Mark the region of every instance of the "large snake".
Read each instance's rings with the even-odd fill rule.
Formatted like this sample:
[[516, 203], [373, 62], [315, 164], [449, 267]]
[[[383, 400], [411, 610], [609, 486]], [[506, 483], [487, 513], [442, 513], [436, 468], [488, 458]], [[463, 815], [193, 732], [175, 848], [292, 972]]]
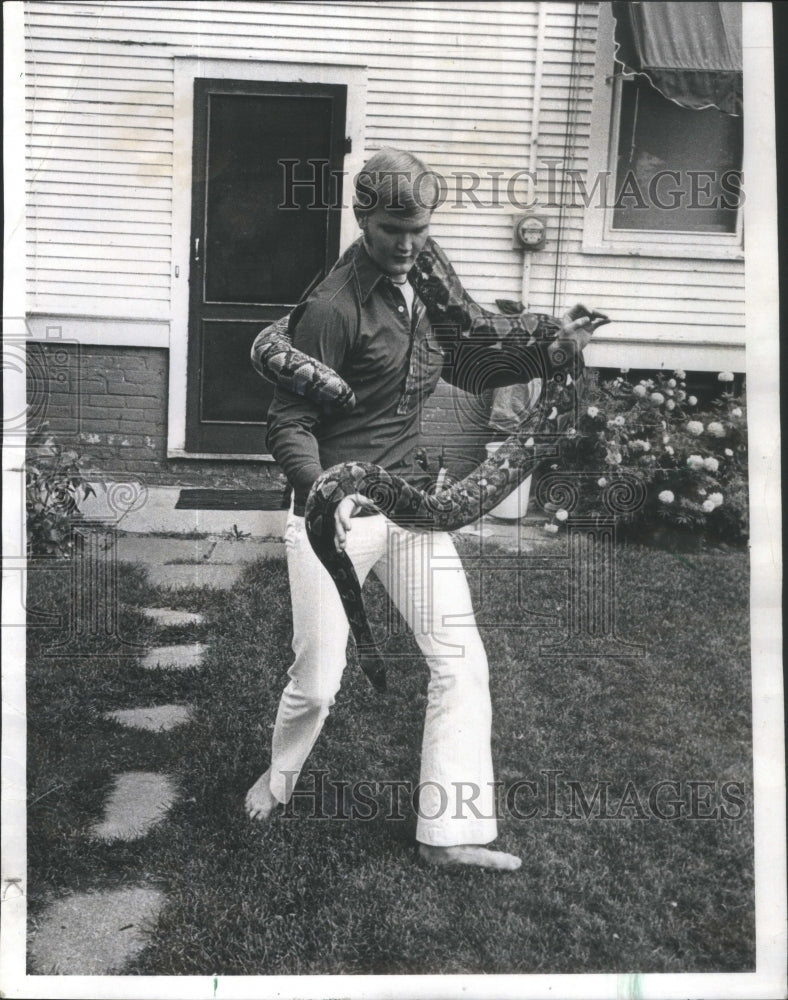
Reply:
[[[543, 314], [495, 314], [481, 308], [468, 296], [443, 251], [429, 238], [407, 277], [424, 304], [435, 335], [449, 361], [442, 371], [445, 379], [470, 392], [542, 378], [543, 391], [538, 405], [495, 453], [462, 480], [442, 488], [423, 491], [376, 465], [351, 461], [331, 467], [317, 478], [308, 496], [305, 512], [307, 534], [314, 551], [335, 582], [357, 646], [362, 669], [377, 690], [386, 690], [385, 668], [368, 621], [356, 572], [347, 553], [336, 551], [334, 513], [341, 499], [357, 492], [371, 499], [382, 513], [397, 524], [419, 530], [456, 530], [490, 511], [515, 490], [543, 457], [556, 454], [559, 440], [573, 432], [584, 366], [581, 353], [560, 347], [548, 360], [546, 348], [563, 328], [557, 320]], [[261, 332], [256, 339], [251, 354], [256, 369], [271, 381], [330, 408], [351, 409], [355, 402], [352, 390], [336, 372], [293, 347], [289, 331], [300, 313], [298, 308]], [[352, 259], [362, 242], [357, 240], [337, 262], [337, 267]]]

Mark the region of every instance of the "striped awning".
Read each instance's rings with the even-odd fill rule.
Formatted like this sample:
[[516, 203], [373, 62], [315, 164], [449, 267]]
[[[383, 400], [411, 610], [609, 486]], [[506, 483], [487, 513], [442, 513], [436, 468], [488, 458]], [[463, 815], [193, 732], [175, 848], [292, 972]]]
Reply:
[[737, 2], [694, 2], [690, 3], [649, 0], [645, 2], [617, 2], [613, 1], [612, 6], [615, 19], [616, 60], [624, 66], [626, 72], [645, 76], [656, 90], [682, 107], [695, 110], [714, 108], [731, 115], [742, 115], [742, 24], [741, 4]]

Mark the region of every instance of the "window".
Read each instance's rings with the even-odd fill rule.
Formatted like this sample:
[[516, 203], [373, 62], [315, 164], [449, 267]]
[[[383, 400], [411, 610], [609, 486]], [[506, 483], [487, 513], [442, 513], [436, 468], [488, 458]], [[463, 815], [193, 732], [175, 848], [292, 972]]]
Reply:
[[587, 190], [584, 235], [584, 251], [593, 252], [716, 258], [742, 256], [742, 119], [712, 108], [691, 111], [666, 98], [643, 76], [626, 75], [613, 57], [613, 20], [609, 3], [600, 7], [599, 39], [592, 119]]

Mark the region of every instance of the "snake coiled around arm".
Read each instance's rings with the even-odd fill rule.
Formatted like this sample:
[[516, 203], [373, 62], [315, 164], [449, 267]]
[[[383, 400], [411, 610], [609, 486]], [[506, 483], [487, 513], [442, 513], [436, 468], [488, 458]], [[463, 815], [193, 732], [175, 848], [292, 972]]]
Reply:
[[[323, 472], [314, 483], [306, 503], [305, 520], [309, 542], [335, 582], [358, 649], [362, 668], [376, 689], [386, 690], [385, 668], [366, 615], [359, 582], [350, 558], [336, 549], [334, 514], [341, 499], [357, 492], [371, 499], [382, 513], [396, 524], [422, 531], [451, 531], [473, 522], [496, 506], [520, 485], [544, 456], [557, 454], [559, 439], [573, 432], [583, 370], [582, 354], [552, 344], [563, 327], [556, 319], [540, 314], [503, 315], [484, 310], [468, 296], [446, 256], [430, 238], [407, 277], [424, 304], [437, 341], [450, 359], [442, 373], [447, 380], [469, 392], [541, 378], [543, 389], [538, 406], [495, 453], [465, 478], [443, 489], [423, 490], [373, 464], [348, 461]], [[300, 312], [299, 308], [259, 333], [252, 348], [253, 366], [266, 378], [327, 408], [350, 409], [356, 402], [351, 388], [336, 372], [293, 347], [289, 332]], [[351, 260], [362, 241], [356, 241], [338, 261], [336, 267]]]

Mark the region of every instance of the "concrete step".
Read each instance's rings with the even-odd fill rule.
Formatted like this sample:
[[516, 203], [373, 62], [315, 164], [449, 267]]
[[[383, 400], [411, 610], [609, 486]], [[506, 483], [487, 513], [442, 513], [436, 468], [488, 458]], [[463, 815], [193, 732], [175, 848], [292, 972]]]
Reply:
[[244, 571], [242, 562], [232, 565], [150, 565], [146, 567], [148, 580], [151, 585], [176, 591], [194, 587], [201, 588], [205, 587], [220, 590], [229, 590], [234, 586]]
[[29, 953], [31, 971], [39, 975], [108, 975], [121, 973], [128, 962], [146, 946], [149, 935], [167, 898], [161, 891], [145, 887], [128, 887], [117, 889], [74, 894], [54, 902], [43, 912], [32, 935]]
[[125, 531], [146, 535], [151, 532], [199, 533], [215, 535], [231, 533], [234, 524], [239, 532], [248, 532], [254, 537], [282, 537], [288, 511], [198, 510], [180, 509], [176, 507], [181, 493], [182, 486], [149, 486], [132, 481], [122, 482], [93, 483], [96, 494], [79, 505], [85, 517], [102, 519]]
[[155, 732], [162, 732], [171, 730], [190, 721], [192, 716], [192, 710], [190, 706], [178, 705], [163, 705], [144, 708], [137, 708], [105, 712], [103, 718], [119, 722], [123, 726]]
[[106, 841], [133, 840], [145, 836], [152, 827], [163, 820], [167, 812], [176, 799], [176, 787], [167, 775], [152, 772], [132, 771], [118, 775], [105, 807], [104, 819], [92, 827], [90, 833], [94, 838]]
[[141, 661], [141, 665], [146, 669], [176, 669], [181, 670], [200, 666], [204, 653], [204, 647], [199, 643], [158, 646], [149, 649]]
[[202, 625], [205, 617], [200, 613], [194, 613], [166, 608], [144, 608], [139, 610], [154, 623], [163, 627], [174, 627], [197, 626]]
[[250, 562], [260, 559], [284, 556], [284, 546], [283, 541], [248, 537], [240, 540], [229, 540], [218, 538], [187, 539], [149, 535], [135, 535], [119, 534], [117, 538], [117, 556], [120, 561], [139, 562], [149, 566], [182, 565], [233, 565]]

